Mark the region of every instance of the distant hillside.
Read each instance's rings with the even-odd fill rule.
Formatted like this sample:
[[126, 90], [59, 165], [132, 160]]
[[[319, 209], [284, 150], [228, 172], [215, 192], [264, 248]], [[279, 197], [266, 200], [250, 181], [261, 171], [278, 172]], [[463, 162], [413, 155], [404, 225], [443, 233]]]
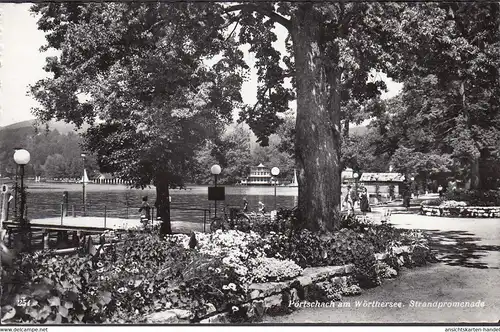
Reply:
[[[32, 128], [34, 130], [37, 126], [41, 130], [45, 130], [45, 125], [38, 124], [35, 128], [36, 122], [35, 118], [34, 120], [29, 120], [16, 123], [2, 127], [0, 127], [0, 132], [5, 131], [10, 131], [23, 129], [24, 130]], [[60, 121], [49, 121], [49, 131], [57, 130], [60, 134], [66, 134], [70, 132], [74, 132], [77, 128], [73, 125]]]

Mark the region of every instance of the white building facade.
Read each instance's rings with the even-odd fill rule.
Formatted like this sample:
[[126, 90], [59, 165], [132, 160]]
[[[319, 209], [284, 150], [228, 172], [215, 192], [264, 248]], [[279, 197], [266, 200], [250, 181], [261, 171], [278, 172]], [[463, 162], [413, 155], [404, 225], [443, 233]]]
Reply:
[[262, 163], [257, 166], [253, 167], [250, 168], [250, 173], [246, 180], [242, 180], [241, 183], [243, 185], [271, 185], [273, 184], [272, 179], [270, 168], [264, 166]]

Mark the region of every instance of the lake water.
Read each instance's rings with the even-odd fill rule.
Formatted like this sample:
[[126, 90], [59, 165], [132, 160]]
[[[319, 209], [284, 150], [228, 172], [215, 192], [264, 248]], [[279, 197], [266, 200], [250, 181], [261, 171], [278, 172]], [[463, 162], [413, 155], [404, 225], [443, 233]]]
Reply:
[[[140, 219], [139, 208], [141, 204], [142, 197], [147, 195], [149, 203], [152, 207], [156, 199], [156, 192], [154, 187], [143, 189], [132, 189], [122, 185], [113, 185], [88, 183], [86, 187], [86, 215], [104, 218], [105, 213], [107, 217], [130, 218]], [[64, 191], [68, 191], [69, 203], [68, 215], [82, 215], [83, 208], [82, 191], [82, 184], [70, 183], [43, 183], [27, 182], [27, 215], [29, 219], [61, 217], [61, 205]], [[170, 190], [171, 200], [171, 220], [176, 221], [200, 223], [214, 213], [214, 201], [208, 201], [208, 186], [190, 186], [186, 189]], [[267, 211], [274, 210], [274, 187], [268, 186], [225, 186], [225, 201], [217, 203], [218, 214], [222, 213], [222, 206], [242, 208], [243, 197], [247, 199], [250, 211], [258, 211], [260, 201], [265, 204]], [[276, 191], [276, 208], [292, 208], [298, 204], [298, 187], [281, 187], [277, 186]], [[14, 205], [12, 201], [9, 214], [11, 218], [14, 214]], [[342, 195], [346, 195], [346, 188], [342, 185]]]
[[[142, 197], [147, 195], [149, 203], [152, 207], [156, 198], [156, 192], [154, 187], [143, 189], [131, 189], [123, 185], [108, 185], [91, 183], [86, 185], [86, 214], [90, 216], [103, 217], [105, 209], [107, 217], [136, 218], [140, 217], [139, 209]], [[27, 182], [27, 215], [29, 219], [39, 218], [60, 217], [61, 213], [61, 205], [64, 191], [68, 191], [69, 201], [69, 214], [71, 215], [74, 209], [76, 215], [81, 215], [83, 210], [82, 191], [82, 185], [73, 183], [43, 183]], [[209, 209], [213, 216], [214, 208], [214, 201], [208, 201], [208, 186], [191, 186], [186, 189], [170, 190], [171, 200], [171, 221], [197, 222], [203, 222], [204, 211], [188, 210], [189, 209]], [[230, 186], [225, 189], [225, 201], [217, 203], [218, 213], [220, 213], [223, 206], [242, 208], [243, 197], [247, 199], [250, 211], [258, 211], [258, 202], [260, 201], [264, 203], [268, 211], [274, 209], [274, 187], [260, 187]], [[297, 205], [298, 187], [276, 187], [276, 203], [278, 208], [291, 208]], [[10, 216], [13, 216], [13, 206], [11, 206]]]

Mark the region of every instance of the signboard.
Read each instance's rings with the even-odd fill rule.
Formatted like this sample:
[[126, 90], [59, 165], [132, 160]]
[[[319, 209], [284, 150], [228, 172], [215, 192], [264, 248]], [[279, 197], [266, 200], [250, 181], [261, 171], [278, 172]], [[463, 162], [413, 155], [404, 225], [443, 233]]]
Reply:
[[2, 191], [2, 193], [6, 193], [8, 190], [8, 186], [4, 184], [5, 185], [2, 185], [1, 193]]
[[208, 190], [208, 200], [218, 201], [223, 200], [225, 200], [225, 187], [209, 187]]

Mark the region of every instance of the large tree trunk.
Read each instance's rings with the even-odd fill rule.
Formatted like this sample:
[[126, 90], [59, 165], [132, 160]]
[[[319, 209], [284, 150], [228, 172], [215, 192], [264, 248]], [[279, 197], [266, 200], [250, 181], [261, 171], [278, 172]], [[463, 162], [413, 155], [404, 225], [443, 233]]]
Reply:
[[157, 216], [161, 218], [162, 222], [160, 228], [160, 235], [172, 234], [171, 226], [170, 213], [169, 187], [169, 185], [166, 176], [160, 176], [155, 180], [156, 192], [156, 202]]
[[320, 23], [313, 15], [314, 11], [312, 4], [303, 4], [293, 18], [291, 32], [294, 47], [296, 74], [297, 92], [296, 153], [298, 173], [299, 216], [303, 226], [315, 232], [326, 232], [334, 229], [340, 207], [341, 190], [340, 185], [340, 104], [338, 94], [338, 74], [330, 75], [325, 69], [320, 48]]

